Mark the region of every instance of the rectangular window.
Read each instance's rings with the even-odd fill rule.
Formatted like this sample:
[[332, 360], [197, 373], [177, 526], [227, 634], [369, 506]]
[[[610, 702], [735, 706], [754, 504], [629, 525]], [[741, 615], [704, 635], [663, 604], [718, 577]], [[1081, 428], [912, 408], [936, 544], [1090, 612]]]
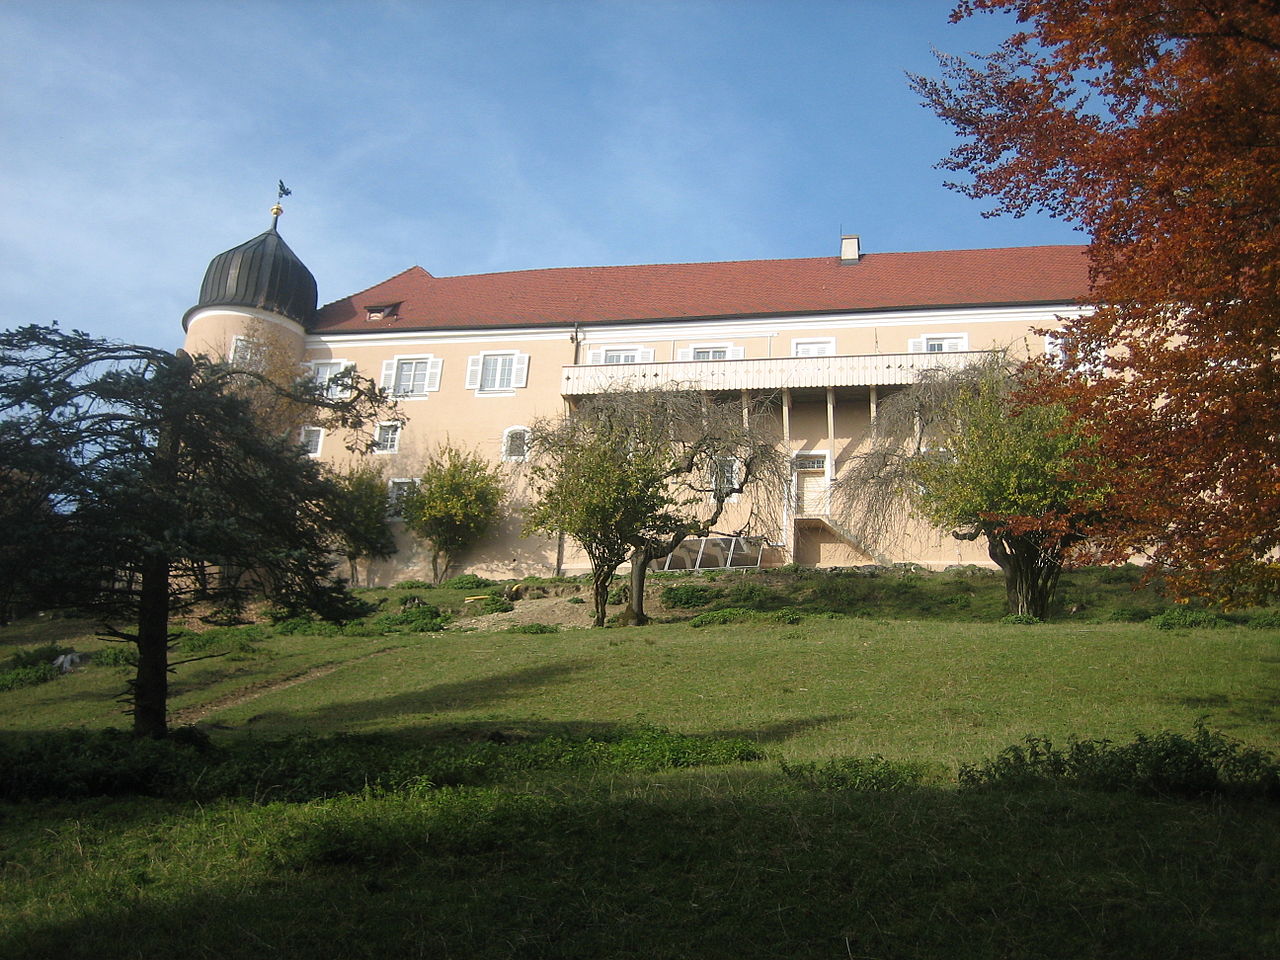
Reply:
[[472, 389], [480, 393], [504, 394], [526, 386], [529, 355], [514, 351], [495, 351], [482, 353], [468, 358], [466, 389]]
[[512, 388], [512, 379], [514, 363], [514, 355], [495, 355], [485, 356], [483, 360], [480, 385], [479, 389], [483, 391], [502, 390], [508, 390]]
[[612, 346], [594, 347], [587, 351], [585, 362], [590, 365], [607, 364], [627, 364], [652, 362], [654, 358], [653, 348], [636, 345], [614, 345]]
[[530, 432], [527, 427], [512, 427], [504, 431], [502, 447], [502, 459], [508, 461], [524, 461], [528, 455], [529, 436]]
[[735, 497], [740, 480], [740, 463], [736, 458], [728, 457], [721, 457], [714, 460], [712, 481], [713, 495], [714, 499], [718, 501], [731, 500]]
[[965, 351], [969, 348], [967, 334], [947, 334], [945, 335], [927, 335], [909, 340], [909, 352], [916, 353], [944, 353]]
[[714, 344], [695, 344], [677, 351], [676, 357], [677, 361], [713, 361], [742, 359], [745, 354], [745, 348], [731, 343], [718, 343]]
[[231, 365], [240, 369], [257, 372], [265, 372], [268, 356], [267, 345], [261, 341], [253, 338], [238, 336], [234, 338], [230, 358]]
[[395, 397], [425, 397], [428, 393], [439, 391], [443, 359], [428, 355], [416, 357], [398, 357], [384, 362], [380, 387]]
[[324, 431], [318, 427], [308, 426], [302, 428], [301, 435], [301, 442], [307, 454], [311, 456], [318, 456], [320, 452], [323, 438]]
[[813, 339], [798, 339], [792, 341], [792, 356], [798, 357], [811, 356], [830, 356], [835, 354], [835, 343], [834, 338], [817, 338]]
[[316, 362], [311, 365], [312, 377], [324, 390], [325, 396], [330, 399], [342, 399], [350, 395], [350, 389], [344, 386], [333, 383], [334, 378], [353, 365], [347, 361], [332, 361]]
[[405, 498], [417, 485], [415, 480], [409, 479], [391, 479], [388, 486], [388, 516], [399, 517], [403, 515], [403, 502]]
[[398, 444], [402, 425], [398, 422], [379, 423], [376, 431], [373, 452], [379, 454], [394, 453], [398, 451]]

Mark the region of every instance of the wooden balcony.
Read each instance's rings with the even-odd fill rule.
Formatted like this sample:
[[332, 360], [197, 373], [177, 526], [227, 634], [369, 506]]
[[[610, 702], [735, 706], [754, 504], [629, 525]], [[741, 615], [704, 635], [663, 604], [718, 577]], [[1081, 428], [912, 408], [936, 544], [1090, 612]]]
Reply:
[[984, 354], [980, 351], [961, 352], [792, 357], [732, 360], [663, 362], [596, 365], [567, 365], [562, 368], [562, 395], [567, 396], [584, 396], [611, 391], [670, 389], [691, 389], [711, 391], [771, 391], [787, 388], [871, 386], [895, 386], [914, 383], [923, 370], [940, 368], [955, 369]]

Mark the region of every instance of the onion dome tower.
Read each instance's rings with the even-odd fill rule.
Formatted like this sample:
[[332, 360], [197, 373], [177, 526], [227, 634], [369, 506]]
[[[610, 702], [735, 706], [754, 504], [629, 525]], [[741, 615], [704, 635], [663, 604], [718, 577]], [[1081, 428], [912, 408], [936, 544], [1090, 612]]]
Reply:
[[[305, 329], [317, 312], [317, 285], [313, 275], [278, 233], [278, 220], [284, 209], [278, 203], [272, 207], [272, 224], [265, 232], [214, 257], [207, 268], [197, 303], [183, 317], [187, 351], [238, 361], [265, 350], [268, 339], [295, 359], [301, 359]], [[289, 192], [281, 185], [281, 196]]]

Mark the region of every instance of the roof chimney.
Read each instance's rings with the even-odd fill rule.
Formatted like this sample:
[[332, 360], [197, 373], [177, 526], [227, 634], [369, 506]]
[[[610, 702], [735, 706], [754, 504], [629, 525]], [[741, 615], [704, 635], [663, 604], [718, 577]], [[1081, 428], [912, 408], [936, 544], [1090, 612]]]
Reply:
[[860, 237], [857, 235], [845, 235], [841, 237], [840, 254], [840, 259], [842, 264], [856, 263], [860, 260]]

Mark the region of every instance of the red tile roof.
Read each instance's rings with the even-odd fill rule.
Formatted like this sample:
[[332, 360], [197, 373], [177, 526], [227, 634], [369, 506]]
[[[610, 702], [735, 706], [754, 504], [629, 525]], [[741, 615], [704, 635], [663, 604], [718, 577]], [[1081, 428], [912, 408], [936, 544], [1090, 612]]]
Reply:
[[[737, 317], [973, 305], [1071, 303], [1086, 296], [1089, 288], [1084, 246], [1042, 246], [952, 251], [864, 254], [857, 263], [842, 264], [837, 257], [779, 260], [546, 269], [439, 278], [416, 266], [361, 292], [321, 307], [310, 330], [329, 332], [507, 327], [689, 318]], [[365, 307], [400, 303], [396, 319], [369, 322]]]

